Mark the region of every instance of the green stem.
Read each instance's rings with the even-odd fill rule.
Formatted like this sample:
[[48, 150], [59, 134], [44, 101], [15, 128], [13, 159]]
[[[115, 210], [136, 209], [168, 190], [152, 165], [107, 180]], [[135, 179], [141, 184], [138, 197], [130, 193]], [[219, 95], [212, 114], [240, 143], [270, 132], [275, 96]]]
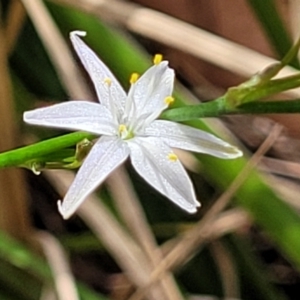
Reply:
[[[270, 80], [269, 82], [264, 84], [262, 87], [258, 86], [254, 86], [248, 89], [246, 89], [242, 92], [246, 95], [241, 99], [239, 99], [240, 103], [244, 103], [253, 101], [257, 101], [257, 99], [262, 99], [266, 97], [292, 89], [297, 88], [300, 86], [300, 75], [296, 74], [291, 76], [279, 79]], [[227, 94], [229, 93], [228, 91]]]
[[235, 112], [232, 113], [237, 114], [270, 114], [291, 113], [300, 113], [300, 99], [295, 99], [291, 100], [276, 101], [258, 102], [251, 102], [243, 104], [238, 107], [237, 107]]
[[167, 119], [173, 121], [181, 122], [186, 121], [209, 117], [215, 117], [231, 113], [232, 111], [231, 109], [226, 107], [225, 102], [225, 98], [223, 97], [218, 98], [218, 99], [196, 105], [186, 106], [177, 108], [169, 109], [165, 111], [161, 114], [161, 119]]
[[[221, 97], [215, 100], [197, 105], [171, 109], [164, 112], [160, 118], [180, 122], [194, 120], [201, 118], [216, 117], [227, 114], [254, 114], [289, 113], [300, 113], [300, 99], [291, 100], [260, 102], [251, 102], [243, 104], [236, 108], [229, 108], [225, 106], [225, 99]], [[85, 138], [91, 140], [95, 138], [93, 134], [82, 132], [76, 132], [42, 141], [34, 144], [9, 151], [0, 154], [0, 168], [23, 165], [25, 162], [49, 155], [50, 158], [57, 152], [61, 151], [66, 148], [74, 146]]]
[[300, 99], [290, 100], [275, 101], [257, 102], [251, 102], [243, 104], [235, 108], [230, 108], [220, 105], [225, 102], [223, 98], [219, 98], [219, 99], [197, 105], [181, 107], [167, 110], [161, 116], [161, 118], [179, 122], [194, 120], [201, 118], [214, 117], [219, 117], [226, 114], [266, 114], [289, 113], [300, 113]]
[[36, 159], [42, 156], [51, 154], [63, 149], [69, 147], [73, 146], [84, 139], [93, 139], [95, 136], [89, 133], [83, 132], [76, 132], [53, 138], [27, 146], [5, 152], [0, 154], [0, 168], [23, 165], [27, 161], [31, 160]]

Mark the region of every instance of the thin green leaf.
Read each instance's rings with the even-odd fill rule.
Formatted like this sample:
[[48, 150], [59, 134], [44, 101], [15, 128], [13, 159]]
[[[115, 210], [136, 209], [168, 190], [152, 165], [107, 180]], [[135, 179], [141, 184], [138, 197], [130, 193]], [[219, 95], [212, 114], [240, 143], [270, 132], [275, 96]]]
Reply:
[[[252, 7], [254, 12], [261, 23], [271, 43], [281, 59], [287, 53], [292, 46], [292, 40], [285, 27], [276, 7], [275, 0], [263, 0], [265, 1], [257, 0], [248, 0], [249, 5]], [[299, 69], [299, 63], [295, 57], [290, 64]]]
[[[0, 231], [0, 262], [4, 261], [9, 263], [11, 267], [15, 268], [18, 270], [18, 274], [20, 274], [20, 269], [23, 273], [23, 276], [26, 276], [26, 273], [36, 278], [36, 282], [45, 283], [47, 282], [52, 283], [52, 277], [51, 272], [48, 266], [43, 259], [20, 243], [15, 240], [4, 233]], [[15, 292], [20, 293], [24, 292], [24, 289], [29, 288], [29, 286], [24, 285], [24, 281], [17, 282], [18, 280], [15, 276], [14, 272], [10, 271], [8, 274], [2, 268], [0, 273], [4, 276], [0, 276], [0, 280], [4, 277], [8, 279], [11, 284], [14, 284]], [[82, 299], [97, 300], [103, 300], [108, 299], [103, 296], [89, 289], [84, 285], [79, 283], [77, 287], [82, 298]], [[29, 296], [34, 292], [29, 289], [28, 294]], [[31, 299], [37, 299], [35, 298], [28, 298]]]
[[28, 161], [37, 159], [40, 157], [48, 155], [51, 156], [51, 154], [59, 151], [65, 148], [70, 147], [75, 145], [79, 142], [85, 139], [93, 139], [94, 135], [88, 133], [80, 132], [72, 133], [47, 140], [24, 147], [9, 151], [8, 152], [0, 153], [0, 168], [22, 165]]

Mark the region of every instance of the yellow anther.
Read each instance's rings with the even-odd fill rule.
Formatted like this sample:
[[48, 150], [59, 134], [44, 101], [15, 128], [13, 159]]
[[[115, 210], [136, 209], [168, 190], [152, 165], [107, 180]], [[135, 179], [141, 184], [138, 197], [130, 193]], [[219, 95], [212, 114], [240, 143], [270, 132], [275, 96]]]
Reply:
[[139, 76], [139, 74], [137, 73], [132, 73], [129, 81], [130, 81], [131, 84], [133, 84], [138, 80]]
[[108, 85], [109, 86], [110, 86], [112, 82], [111, 78], [107, 77], [104, 79], [104, 83]]
[[165, 98], [164, 101], [167, 105], [173, 104], [172, 103], [176, 100], [171, 96], [169, 96]]
[[122, 124], [120, 124], [119, 127], [119, 133], [121, 133], [121, 134], [126, 131], [127, 131], [127, 129], [126, 125]]
[[169, 153], [168, 156], [167, 156], [170, 161], [175, 162], [179, 159], [178, 158], [177, 155], [173, 153]]
[[154, 65], [158, 65], [160, 62], [161, 64], [161, 62], [163, 58], [162, 54], [156, 54], [153, 59], [153, 61]]

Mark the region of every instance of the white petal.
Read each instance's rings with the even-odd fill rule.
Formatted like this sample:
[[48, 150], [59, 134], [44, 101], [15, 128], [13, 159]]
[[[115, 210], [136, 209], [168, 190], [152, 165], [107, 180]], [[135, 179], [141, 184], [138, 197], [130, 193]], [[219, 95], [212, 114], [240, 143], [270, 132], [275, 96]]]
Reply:
[[78, 172], [62, 203], [59, 200], [58, 205], [59, 211], [65, 219], [69, 218], [76, 210], [90, 193], [92, 193], [106, 178], [109, 174], [123, 162], [125, 161], [129, 154], [129, 150], [126, 144], [116, 137], [110, 137], [102, 136], [93, 147]]
[[75, 130], [86, 131], [91, 133], [112, 135], [116, 134], [117, 126], [114, 122], [111, 113], [103, 105], [86, 101], [69, 101], [47, 107], [40, 108], [30, 111], [24, 112], [24, 121], [30, 124], [66, 129]]
[[187, 174], [179, 160], [173, 161], [168, 157], [171, 153], [173, 154], [172, 150], [166, 145], [158, 139], [149, 137], [151, 138], [136, 138], [127, 143], [130, 149], [130, 157], [133, 165], [137, 172], [151, 185], [161, 193], [167, 197], [181, 208], [191, 213], [196, 212], [196, 207], [201, 206], [196, 199], [192, 184]]
[[[89, 74], [93, 82], [100, 102], [107, 108], [113, 112], [116, 108], [119, 114], [123, 112], [126, 94], [122, 87], [118, 81], [107, 67], [97, 56], [78, 36], [84, 36], [87, 34], [82, 31], [74, 31], [70, 33], [70, 38], [72, 42], [73, 46], [87, 71]], [[111, 79], [111, 85], [106, 82], [107, 78]]]
[[[168, 106], [165, 102], [165, 98], [172, 95], [173, 88], [174, 82], [174, 70], [168, 67], [168, 61], [164, 61], [159, 64], [155, 65], [150, 68], [140, 77], [136, 83], [132, 85], [128, 95], [128, 101], [133, 101], [134, 113], [131, 115], [136, 116], [142, 120], [148, 119], [146, 120], [150, 122], [158, 117], [163, 110]], [[130, 107], [127, 102], [125, 107]]]
[[145, 134], [149, 136], [153, 136], [160, 137], [171, 147], [178, 148], [191, 151], [200, 153], [204, 153], [221, 158], [229, 159], [236, 158], [242, 156], [242, 152], [237, 148], [220, 139], [213, 135], [201, 130], [193, 128], [189, 126], [184, 125], [173, 122], [162, 120], [154, 120], [145, 130]]

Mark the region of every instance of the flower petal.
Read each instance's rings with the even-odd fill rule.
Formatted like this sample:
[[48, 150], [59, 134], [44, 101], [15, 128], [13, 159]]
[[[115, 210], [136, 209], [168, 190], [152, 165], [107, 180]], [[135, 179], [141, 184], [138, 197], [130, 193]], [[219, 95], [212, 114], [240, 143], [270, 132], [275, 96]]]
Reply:
[[204, 153], [221, 158], [230, 159], [240, 157], [243, 153], [237, 148], [220, 139], [213, 135], [201, 130], [193, 128], [189, 126], [184, 125], [173, 122], [162, 120], [154, 120], [145, 130], [145, 134], [149, 136], [153, 136], [162, 138], [170, 147], [178, 148], [195, 152]]
[[[126, 102], [127, 114], [133, 117], [138, 116], [139, 119], [145, 121], [150, 122], [158, 117], [160, 114], [168, 105], [165, 100], [165, 98], [171, 96], [173, 90], [174, 80], [174, 70], [168, 67], [168, 61], [164, 61], [156, 65], [155, 65], [150, 68], [138, 79], [136, 83], [132, 84], [131, 88], [128, 95], [128, 99], [129, 103]], [[130, 107], [130, 103], [132, 104]]]
[[78, 172], [62, 203], [58, 200], [58, 209], [65, 219], [69, 218], [76, 210], [90, 193], [92, 193], [106, 178], [109, 174], [123, 162], [125, 161], [129, 154], [129, 150], [126, 144], [116, 137], [112, 137], [102, 136], [93, 147]]
[[73, 46], [92, 80], [94, 84], [97, 94], [99, 101], [107, 108], [113, 112], [116, 108], [119, 114], [123, 112], [126, 98], [126, 94], [122, 87], [118, 81], [107, 67], [97, 56], [78, 36], [84, 36], [87, 34], [82, 31], [74, 31], [70, 33], [70, 38], [72, 42]]
[[97, 103], [93, 103], [86, 101], [69, 101], [47, 107], [40, 108], [30, 111], [24, 112], [24, 121], [30, 124], [59, 128], [84, 131], [101, 135], [102, 134], [111, 135], [116, 134], [117, 126], [114, 122], [110, 111], [102, 105]]
[[130, 149], [130, 157], [133, 165], [137, 172], [151, 185], [161, 193], [167, 197], [181, 208], [191, 213], [196, 212], [196, 207], [201, 206], [196, 199], [192, 184], [187, 174], [182, 165], [170, 148], [158, 139], [150, 137], [148, 138], [136, 138], [131, 141], [133, 142], [127, 142]]

